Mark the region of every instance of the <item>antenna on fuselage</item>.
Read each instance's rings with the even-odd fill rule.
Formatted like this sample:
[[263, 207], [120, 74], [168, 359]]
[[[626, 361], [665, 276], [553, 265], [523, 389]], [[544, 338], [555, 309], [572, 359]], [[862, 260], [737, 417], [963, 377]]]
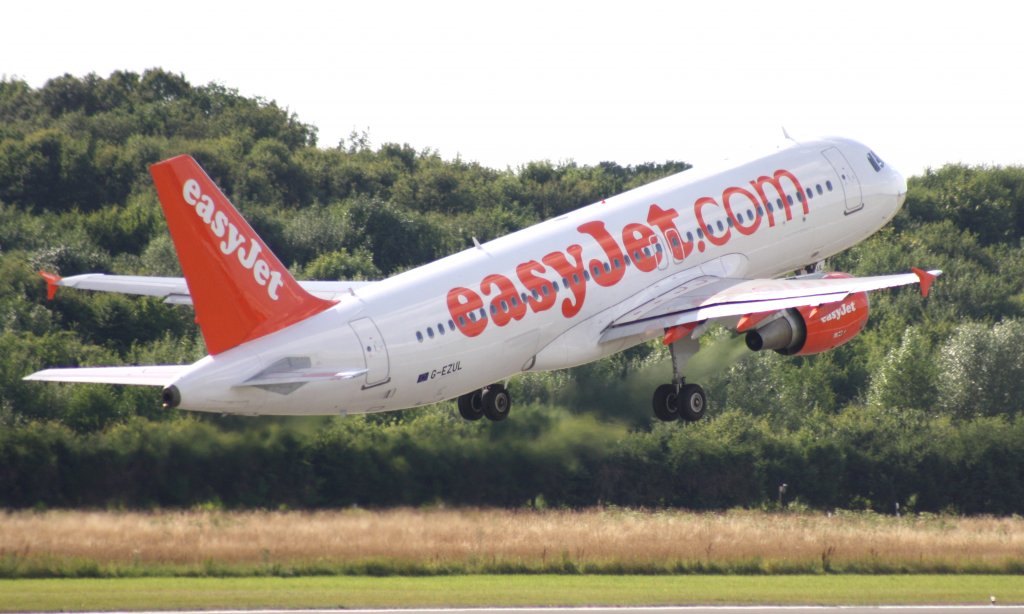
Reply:
[[785, 126], [782, 126], [782, 131], [785, 138], [794, 142], [795, 143], [799, 144], [799, 142], [790, 135], [786, 129]]

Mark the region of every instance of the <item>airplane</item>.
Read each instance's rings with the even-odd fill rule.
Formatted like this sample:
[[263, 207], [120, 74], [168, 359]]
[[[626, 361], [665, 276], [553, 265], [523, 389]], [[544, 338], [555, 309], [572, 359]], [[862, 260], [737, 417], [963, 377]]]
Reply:
[[87, 274], [64, 278], [45, 273], [50, 299], [59, 287], [159, 296], [169, 303], [192, 305], [209, 354], [193, 364], [59, 368], [33, 372], [26, 380], [158, 386], [164, 407], [228, 414], [263, 415], [361, 414], [418, 407], [456, 398], [459, 415], [468, 420], [505, 420], [513, 403], [504, 382], [516, 374], [570, 368], [659, 337], [671, 352], [673, 378], [653, 390], [652, 410], [659, 420], [697, 421], [706, 414], [707, 396], [699, 384], [685, 381], [686, 362], [700, 349], [699, 338], [716, 322], [744, 336], [750, 350], [809, 356], [853, 340], [868, 322], [868, 291], [917, 283], [924, 297], [941, 271], [913, 268], [911, 272], [859, 278], [820, 270], [823, 260], [862, 241], [888, 223], [905, 202], [906, 179], [864, 145], [843, 137], [787, 145], [775, 153], [724, 170], [676, 174], [482, 244], [388, 278], [371, 282], [300, 282], [294, 278], [193, 158], [182, 155], [151, 165], [151, 172], [185, 278]]

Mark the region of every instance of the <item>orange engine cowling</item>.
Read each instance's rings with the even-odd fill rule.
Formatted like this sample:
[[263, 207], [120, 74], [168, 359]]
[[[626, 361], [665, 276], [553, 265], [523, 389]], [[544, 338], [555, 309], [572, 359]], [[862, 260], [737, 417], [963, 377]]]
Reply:
[[[757, 351], [770, 349], [786, 355], [810, 355], [833, 349], [853, 339], [865, 326], [869, 313], [868, 294], [860, 292], [848, 296], [843, 300], [814, 307], [805, 306], [783, 310], [780, 315], [746, 334], [746, 345], [752, 350]], [[833, 273], [825, 277], [847, 277], [847, 274]]]

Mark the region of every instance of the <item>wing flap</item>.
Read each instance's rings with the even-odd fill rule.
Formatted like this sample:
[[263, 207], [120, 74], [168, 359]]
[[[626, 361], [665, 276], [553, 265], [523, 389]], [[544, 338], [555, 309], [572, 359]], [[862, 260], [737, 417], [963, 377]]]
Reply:
[[27, 381], [44, 381], [86, 383], [95, 383], [152, 386], [168, 386], [192, 365], [150, 365], [144, 366], [97, 367], [65, 368], [60, 368], [41, 370], [22, 378]]

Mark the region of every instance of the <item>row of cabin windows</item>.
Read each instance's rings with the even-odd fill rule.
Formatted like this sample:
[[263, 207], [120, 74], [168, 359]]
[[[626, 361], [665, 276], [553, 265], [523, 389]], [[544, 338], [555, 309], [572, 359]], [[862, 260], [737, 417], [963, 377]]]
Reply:
[[[592, 279], [591, 272], [594, 278], [631, 264], [630, 254], [626, 254], [623, 259], [613, 258], [611, 263], [607, 262], [583, 271], [583, 279], [588, 282]], [[425, 335], [421, 330], [415, 333], [418, 342], [444, 335], [448, 332], [454, 332], [457, 324], [450, 318], [447, 323], [439, 322], [436, 327], [427, 325]], [[499, 309], [506, 314], [512, 309], [519, 306], [520, 300], [524, 306], [528, 303], [528, 294], [523, 292], [517, 297], [513, 296], [509, 301], [502, 299], [498, 304], [492, 303], [489, 308], [492, 316], [497, 314]], [[645, 246], [642, 250], [636, 250], [631, 254], [634, 262], [662, 253], [663, 249], [660, 243], [654, 243], [654, 249]], [[541, 294], [548, 296], [559, 293], [559, 281], [553, 281], [542, 286], [540, 291], [533, 289], [531, 293], [535, 300], [540, 300]], [[826, 180], [824, 189], [820, 183], [813, 188], [806, 188], [807, 199], [814, 198], [814, 190], [821, 196], [826, 190], [832, 192], [834, 188], [831, 180]], [[488, 318], [487, 310], [481, 308], [468, 314], [468, 320], [474, 322]], [[561, 278], [562, 287], [566, 289], [580, 283], [580, 275], [574, 272], [572, 282], [566, 277]], [[709, 231], [713, 231], [716, 225], [720, 232], [725, 232], [725, 226], [721, 220], [708, 226]], [[754, 209], [747, 209], [746, 215], [749, 222], [753, 222], [755, 217]], [[680, 248], [679, 236], [674, 234], [671, 239], [673, 247]], [[465, 316], [459, 316], [459, 327], [465, 327], [468, 323]], [[756, 208], [756, 217], [763, 217], [764, 211], [759, 204]], [[703, 239], [705, 235], [699, 227], [695, 232], [697, 239]], [[687, 242], [693, 242], [694, 233], [687, 231], [686, 236]], [[775, 200], [779, 212], [783, 209], [782, 198]], [[802, 203], [804, 198], [803, 193], [798, 192], [796, 199]], [[787, 195], [787, 201], [793, 206], [794, 200], [792, 195]], [[767, 203], [768, 212], [775, 212], [772, 203]], [[735, 225], [730, 217], [727, 221], [729, 228]], [[738, 216], [742, 222], [744, 212], [740, 212]]]

